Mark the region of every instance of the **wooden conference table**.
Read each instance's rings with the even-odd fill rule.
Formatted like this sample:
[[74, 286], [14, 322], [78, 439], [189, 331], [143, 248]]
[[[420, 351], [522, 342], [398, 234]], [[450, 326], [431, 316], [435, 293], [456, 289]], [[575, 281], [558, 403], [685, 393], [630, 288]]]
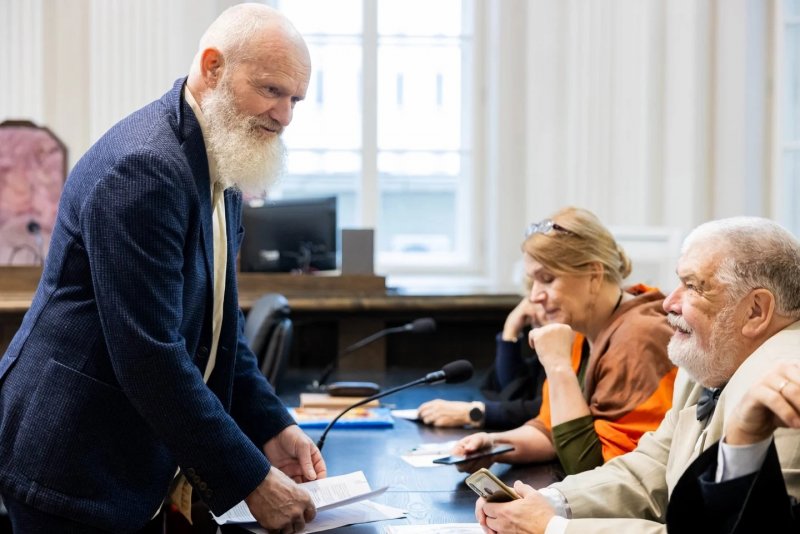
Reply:
[[[475, 523], [474, 506], [477, 496], [463, 483], [468, 474], [460, 472], [453, 466], [423, 468], [410, 466], [400, 456], [421, 443], [455, 440], [474, 431], [467, 429], [438, 429], [415, 422], [395, 418], [394, 428], [362, 429], [333, 429], [328, 433], [323, 449], [329, 475], [339, 475], [362, 470], [373, 489], [388, 486], [388, 490], [373, 501], [406, 510], [407, 518], [347, 526], [334, 530], [343, 533], [383, 533], [386, 525], [462, 523]], [[386, 397], [383, 403], [399, 408], [416, 408], [420, 403], [435, 398], [469, 401], [478, 398], [479, 377], [474, 377], [470, 382], [457, 385], [420, 386]], [[518, 465], [494, 464], [490, 469], [510, 486], [518, 478], [538, 489], [564, 477], [557, 463]], [[405, 369], [394, 373], [386, 388], [407, 382], [427, 373], [414, 374]], [[292, 394], [283, 394], [288, 403], [297, 405], [297, 398]], [[322, 430], [307, 430], [308, 434], [316, 441]], [[244, 532], [239, 528], [225, 528], [222, 532]], [[296, 387], [286, 386], [296, 392]]]

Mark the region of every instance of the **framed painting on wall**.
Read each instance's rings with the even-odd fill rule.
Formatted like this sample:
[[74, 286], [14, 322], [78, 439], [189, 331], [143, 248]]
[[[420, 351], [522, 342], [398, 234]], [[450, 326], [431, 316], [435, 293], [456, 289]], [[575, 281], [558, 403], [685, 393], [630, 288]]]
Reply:
[[67, 171], [67, 151], [63, 143], [48, 129], [27, 121], [5, 121], [0, 124], [0, 265], [15, 265], [19, 266], [42, 265], [46, 256]]

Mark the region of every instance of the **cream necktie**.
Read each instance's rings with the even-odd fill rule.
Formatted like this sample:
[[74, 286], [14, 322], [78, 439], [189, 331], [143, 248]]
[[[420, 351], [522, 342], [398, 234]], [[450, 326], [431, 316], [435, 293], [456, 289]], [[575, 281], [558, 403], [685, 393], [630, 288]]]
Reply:
[[225, 206], [224, 201], [224, 188], [216, 181], [212, 191], [213, 210], [212, 214], [214, 263], [212, 336], [212, 343], [208, 363], [204, 375], [204, 381], [207, 382], [215, 364], [223, 316], [224, 297], [226, 285], [226, 274], [227, 252]]
[[[212, 324], [212, 341], [209, 359], [202, 378], [207, 383], [215, 365], [223, 315], [223, 309], [226, 280], [227, 247], [224, 196], [224, 188], [216, 181], [211, 191], [212, 205], [213, 251], [213, 301]], [[191, 513], [192, 487], [183, 473], [179, 472], [169, 493], [169, 500], [177, 506], [182, 515], [192, 524]]]

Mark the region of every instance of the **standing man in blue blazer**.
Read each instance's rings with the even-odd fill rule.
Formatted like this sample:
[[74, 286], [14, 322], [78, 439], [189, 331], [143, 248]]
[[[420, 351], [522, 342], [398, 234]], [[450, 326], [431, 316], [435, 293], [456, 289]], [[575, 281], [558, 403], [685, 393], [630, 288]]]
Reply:
[[244, 500], [262, 527], [286, 533], [300, 530], [316, 513], [309, 496], [296, 482], [325, 477], [326, 467], [319, 450], [300, 429], [260, 372], [242, 334], [243, 318], [238, 305], [235, 261], [243, 232], [240, 222], [242, 193], [263, 192], [283, 165], [284, 151], [280, 136], [292, 118], [294, 105], [306, 95], [311, 68], [308, 50], [301, 36], [284, 16], [261, 4], [239, 4], [225, 11], [205, 32], [187, 78], [178, 80], [166, 95], [117, 123], [78, 162], [65, 185], [43, 274], [32, 304], [0, 365], [0, 489], [16, 532], [129, 532], [155, 528], [159, 512], [168, 501], [186, 511], [194, 490], [217, 516]]

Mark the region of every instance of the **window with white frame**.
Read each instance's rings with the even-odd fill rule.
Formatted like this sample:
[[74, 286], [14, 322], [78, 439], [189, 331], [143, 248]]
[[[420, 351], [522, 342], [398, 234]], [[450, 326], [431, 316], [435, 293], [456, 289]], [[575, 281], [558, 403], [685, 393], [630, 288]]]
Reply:
[[476, 223], [469, 213], [475, 188], [472, 139], [476, 74], [472, 68], [475, 43], [474, 0], [278, 0], [269, 2], [289, 17], [304, 37], [310, 49], [313, 70], [306, 100], [297, 106], [292, 126], [284, 133], [289, 154], [287, 172], [270, 196], [288, 198], [336, 195], [340, 228], [375, 227], [376, 266], [385, 274], [445, 268], [466, 270], [474, 264]]
[[782, 77], [780, 100], [780, 117], [781, 161], [783, 189], [781, 210], [782, 218], [795, 235], [800, 236], [800, 0], [783, 0], [782, 8], [783, 18], [783, 40], [781, 54], [783, 59], [781, 67]]

